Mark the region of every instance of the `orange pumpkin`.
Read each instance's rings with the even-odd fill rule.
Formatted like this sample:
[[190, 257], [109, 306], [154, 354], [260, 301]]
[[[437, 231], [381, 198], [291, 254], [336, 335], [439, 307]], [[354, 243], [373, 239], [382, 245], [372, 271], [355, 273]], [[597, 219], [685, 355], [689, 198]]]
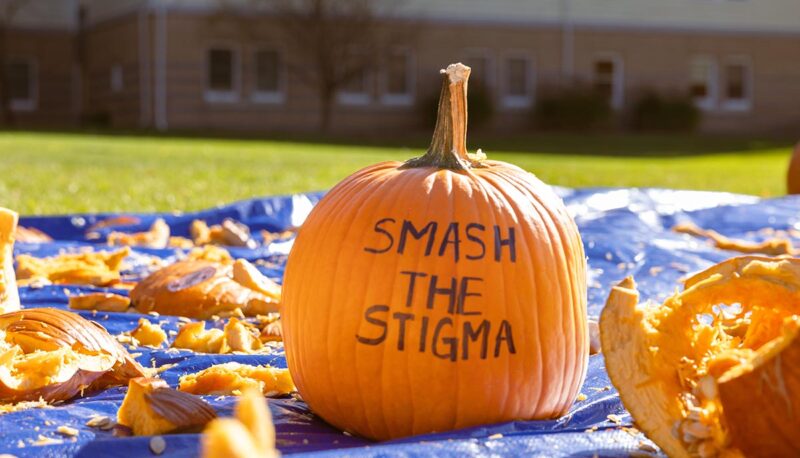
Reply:
[[338, 428], [370, 438], [385, 439], [519, 419], [556, 418], [569, 410], [584, 380], [589, 350], [586, 310], [586, 265], [581, 238], [561, 199], [535, 176], [515, 166], [466, 152], [466, 96], [469, 68], [456, 63], [445, 69], [437, 122], [429, 152], [407, 162], [385, 162], [365, 168], [339, 183], [318, 203], [300, 230], [288, 261], [283, 292], [282, 321], [288, 366], [299, 391], [312, 410]]
[[798, 142], [791, 157], [787, 175], [787, 194], [800, 194], [800, 142]]

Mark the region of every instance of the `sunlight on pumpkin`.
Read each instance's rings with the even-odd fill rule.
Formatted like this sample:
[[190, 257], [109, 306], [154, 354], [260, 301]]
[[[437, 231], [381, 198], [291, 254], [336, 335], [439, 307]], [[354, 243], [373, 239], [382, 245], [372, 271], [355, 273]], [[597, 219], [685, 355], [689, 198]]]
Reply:
[[[632, 279], [628, 278], [613, 288], [600, 320], [601, 338], [609, 375], [639, 427], [670, 456], [737, 456], [748, 446], [744, 438], [731, 433], [731, 422], [752, 421], [752, 417], [745, 419], [725, 417], [726, 407], [734, 408], [720, 391], [735, 392], [741, 375], [756, 370], [779, 350], [792, 343], [800, 320], [800, 260], [753, 257], [740, 257], [718, 264], [686, 280], [684, 290], [668, 298], [662, 305], [638, 303], [638, 294]], [[749, 402], [758, 402], [753, 392], [740, 392], [737, 396]]]

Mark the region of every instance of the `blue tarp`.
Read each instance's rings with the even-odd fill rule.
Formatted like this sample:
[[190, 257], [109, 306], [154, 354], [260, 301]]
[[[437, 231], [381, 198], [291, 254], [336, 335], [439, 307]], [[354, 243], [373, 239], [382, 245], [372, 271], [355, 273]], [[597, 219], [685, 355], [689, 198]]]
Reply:
[[[598, 317], [611, 285], [628, 275], [635, 275], [644, 299], [662, 300], [674, 291], [679, 278], [736, 254], [715, 249], [701, 240], [669, 231], [676, 222], [691, 221], [704, 228], [713, 229], [728, 236], [759, 240], [763, 228], [787, 229], [800, 227], [800, 199], [791, 197], [768, 200], [733, 194], [649, 189], [558, 189], [580, 228], [589, 261], [589, 316]], [[345, 455], [358, 457], [407, 456], [523, 455], [528, 456], [625, 456], [645, 453], [654, 445], [641, 435], [627, 431], [608, 419], [609, 414], [619, 415], [622, 427], [632, 424], [606, 374], [602, 355], [591, 356], [587, 380], [581, 391], [588, 399], [576, 403], [567, 415], [555, 421], [513, 422], [377, 443], [346, 435], [331, 427], [313, 414], [302, 401], [289, 397], [268, 400], [276, 423], [278, 447], [285, 454], [305, 454], [311, 456]], [[117, 387], [50, 408], [21, 411], [0, 416], [0, 452], [22, 457], [75, 456], [151, 456], [148, 438], [115, 438], [110, 433], [87, 427], [84, 423], [95, 413], [114, 417], [124, 395], [124, 388]], [[188, 224], [197, 217], [213, 224], [230, 217], [249, 225], [255, 234], [260, 229], [276, 231], [300, 224], [322, 194], [318, 193], [250, 200], [195, 213], [155, 215], [138, 215], [142, 223], [124, 228], [131, 232], [147, 229], [155, 217], [164, 217], [176, 235], [188, 235]], [[20, 224], [39, 228], [58, 240], [44, 245], [18, 243], [15, 252], [41, 256], [88, 246], [99, 247], [97, 241], [86, 240], [86, 228], [112, 215], [73, 215], [54, 217], [23, 217]], [[283, 352], [270, 355], [198, 355], [188, 351], [173, 353], [140, 347], [138, 360], [145, 366], [178, 364], [161, 375], [173, 387], [181, 375], [228, 361], [286, 366]], [[21, 299], [24, 307], [44, 306], [66, 308], [68, 295], [77, 291], [101, 291], [105, 288], [47, 286], [39, 289], [21, 288]], [[292, 240], [283, 240], [255, 250], [232, 249], [234, 256], [269, 261], [262, 271], [279, 282]], [[84, 317], [96, 320], [114, 334], [132, 330], [142, 314], [82, 313]], [[198, 434], [166, 435], [167, 448], [163, 456], [195, 456], [198, 452]], [[163, 258], [175, 257], [177, 250], [134, 249], [132, 278], [136, 275], [137, 255], [156, 255]], [[222, 416], [230, 415], [236, 398], [206, 397]], [[65, 439], [55, 431], [63, 424], [80, 430], [76, 439]], [[65, 441], [59, 445], [32, 446], [40, 435]], [[145, 316], [152, 320], [167, 321], [166, 329], [177, 329], [176, 318]]]

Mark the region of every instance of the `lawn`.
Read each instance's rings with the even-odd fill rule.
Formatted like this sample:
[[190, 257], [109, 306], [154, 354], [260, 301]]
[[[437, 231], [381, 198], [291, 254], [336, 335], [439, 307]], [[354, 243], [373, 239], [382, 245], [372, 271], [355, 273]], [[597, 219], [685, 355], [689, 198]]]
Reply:
[[[285, 140], [242, 140], [19, 132], [0, 134], [0, 205], [15, 209], [24, 214], [112, 211], [137, 211], [194, 210], [249, 197], [325, 189], [362, 167], [382, 160], [401, 160], [421, 154], [424, 140], [416, 140], [413, 148], [394, 146], [356, 146], [339, 143], [304, 142]], [[490, 158], [511, 162], [531, 171], [548, 183], [574, 187], [597, 186], [644, 186], [726, 191], [767, 196], [781, 195], [785, 191], [784, 176], [790, 152], [789, 143], [673, 136], [587, 136], [543, 135], [526, 139], [504, 140], [478, 139], [472, 146], [482, 146]]]

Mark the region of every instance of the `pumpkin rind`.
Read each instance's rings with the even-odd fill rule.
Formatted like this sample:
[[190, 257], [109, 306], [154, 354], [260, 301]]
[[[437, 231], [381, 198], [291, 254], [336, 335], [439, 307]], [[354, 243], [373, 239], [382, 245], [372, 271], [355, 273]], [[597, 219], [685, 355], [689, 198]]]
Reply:
[[[2, 376], [0, 382], [0, 402], [15, 402], [42, 399], [48, 402], [69, 399], [86, 390], [98, 389], [110, 386], [124, 384], [131, 378], [145, 375], [145, 369], [101, 326], [72, 313], [56, 309], [33, 308], [0, 315], [0, 328], [4, 333], [2, 344], [10, 348], [3, 353]], [[44, 364], [51, 370], [67, 370], [67, 376], [57, 376], [50, 382], [45, 381], [29, 389], [19, 388], [17, 381], [25, 382], [43, 370], [34, 368], [32, 373], [12, 374], [5, 364], [12, 364], [16, 351], [28, 355], [40, 355]], [[50, 362], [44, 362], [48, 357]]]
[[150, 435], [165, 434], [173, 432], [188, 432], [200, 430], [217, 416], [214, 409], [199, 397], [180, 391], [169, 388], [166, 382], [159, 379], [143, 377], [139, 377], [129, 380], [128, 390], [117, 415], [119, 424], [130, 427], [134, 435]]
[[20, 304], [16, 281], [16, 277], [13, 265], [13, 249], [17, 227], [18, 217], [17, 213], [5, 208], [0, 207], [0, 313], [5, 313], [19, 310]]
[[800, 448], [800, 442], [792, 435], [800, 426], [796, 416], [788, 413], [800, 408], [797, 399], [800, 394], [800, 344], [796, 338], [800, 311], [800, 259], [743, 256], [717, 264], [685, 280], [684, 290], [668, 298], [662, 305], [640, 304], [633, 280], [629, 278], [613, 288], [600, 319], [601, 342], [609, 375], [637, 426], [669, 456], [795, 456]]
[[277, 311], [279, 302], [273, 297], [239, 283], [233, 276], [233, 267], [229, 264], [200, 260], [184, 260], [172, 264], [153, 273], [136, 285], [130, 293], [131, 300], [138, 312], [145, 313], [153, 311], [166, 315], [182, 316], [203, 319], [207, 319], [215, 315], [229, 314], [239, 309], [246, 315], [264, 314]]
[[[559, 197], [533, 175], [505, 162], [483, 161], [475, 167], [466, 155], [444, 168], [390, 161], [365, 168], [339, 183], [317, 204], [301, 228], [288, 260], [283, 289], [282, 322], [288, 365], [301, 394], [313, 411], [338, 428], [372, 438], [385, 439], [510, 420], [554, 418], [567, 412], [584, 380], [589, 348], [587, 333], [585, 259], [578, 230]], [[434, 293], [434, 308], [427, 308], [426, 299], [433, 275], [439, 276], [438, 288], [449, 287], [453, 278], [458, 286], [469, 276], [466, 292], [475, 293], [456, 303], [463, 313], [453, 313], [444, 294]], [[419, 230], [432, 223], [438, 228], [431, 250], [426, 242], [408, 238], [402, 254], [398, 252], [398, 231], [405, 221]], [[455, 222], [461, 244], [456, 262], [454, 244], [442, 244], [445, 231], [453, 229]], [[469, 333], [475, 331], [488, 322], [487, 343], [468, 337], [464, 323], [470, 323]], [[406, 305], [411, 276], [402, 272], [421, 272], [410, 306]], [[401, 326], [390, 314], [408, 314], [401, 340]], [[514, 250], [501, 242], [509, 238], [512, 229], [516, 237]], [[389, 310], [367, 316], [374, 305], [389, 306]], [[375, 227], [391, 232], [395, 243], [388, 250], [389, 239]], [[484, 226], [485, 231], [464, 232], [469, 224]], [[380, 337], [383, 329], [386, 335], [377, 346], [363, 342]], [[483, 250], [468, 237], [482, 238]], [[365, 318], [387, 322], [384, 328]], [[395, 221], [378, 227], [387, 217]], [[444, 330], [434, 339], [437, 325]], [[458, 86], [444, 95], [457, 94]], [[448, 143], [458, 147], [458, 139]]]

